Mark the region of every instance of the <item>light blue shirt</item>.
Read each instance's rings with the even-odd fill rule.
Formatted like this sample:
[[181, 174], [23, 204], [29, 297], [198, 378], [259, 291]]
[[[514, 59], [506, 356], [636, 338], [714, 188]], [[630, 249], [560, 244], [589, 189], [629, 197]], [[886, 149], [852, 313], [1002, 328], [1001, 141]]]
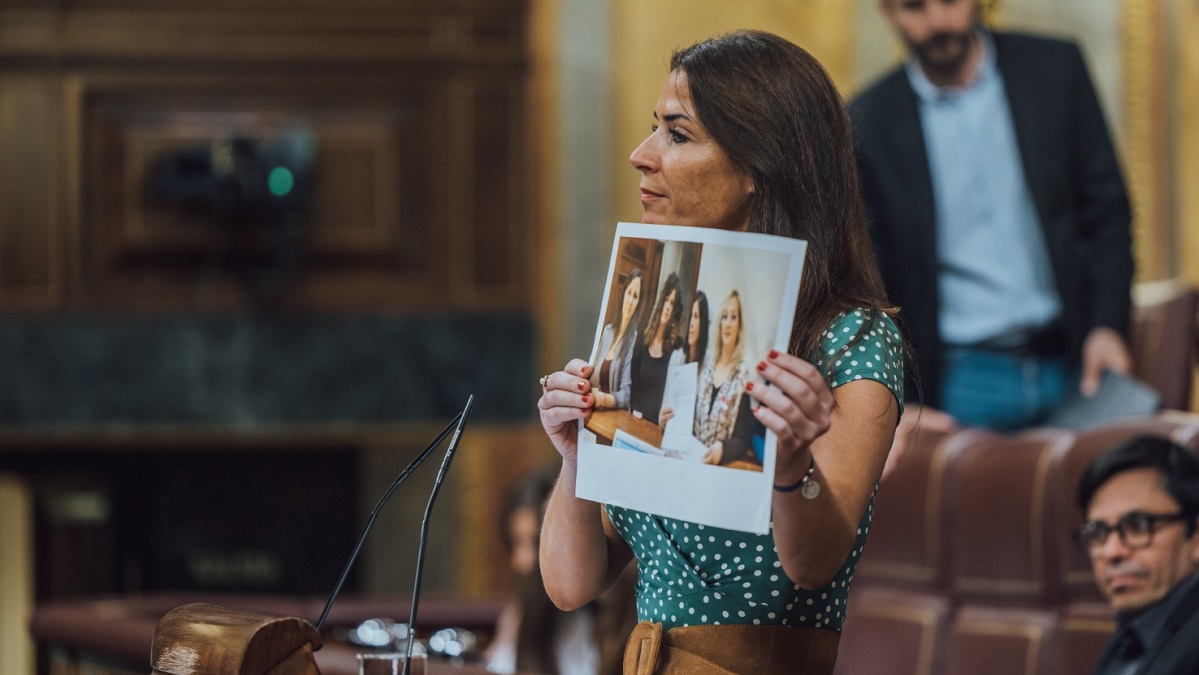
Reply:
[[995, 64], [995, 48], [987, 31], [978, 31], [983, 52], [977, 77], [964, 88], [938, 87], [930, 82], [914, 59], [906, 63], [906, 73], [919, 99], [919, 110], [927, 150], [935, 202], [940, 304], [939, 328], [942, 339], [951, 345], [968, 345], [1046, 325], [1058, 317], [1062, 307], [1053, 277], [1039, 217], [1027, 186], [1004, 84]]

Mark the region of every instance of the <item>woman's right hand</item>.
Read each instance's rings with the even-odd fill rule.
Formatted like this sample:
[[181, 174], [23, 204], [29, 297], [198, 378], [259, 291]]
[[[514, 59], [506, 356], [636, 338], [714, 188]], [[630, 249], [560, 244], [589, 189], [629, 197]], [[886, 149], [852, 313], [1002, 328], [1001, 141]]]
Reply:
[[547, 434], [564, 461], [575, 462], [577, 455], [578, 420], [589, 417], [595, 402], [589, 379], [593, 368], [589, 363], [580, 359], [573, 359], [560, 371], [553, 373], [546, 378], [546, 384], [538, 405], [541, 422]]

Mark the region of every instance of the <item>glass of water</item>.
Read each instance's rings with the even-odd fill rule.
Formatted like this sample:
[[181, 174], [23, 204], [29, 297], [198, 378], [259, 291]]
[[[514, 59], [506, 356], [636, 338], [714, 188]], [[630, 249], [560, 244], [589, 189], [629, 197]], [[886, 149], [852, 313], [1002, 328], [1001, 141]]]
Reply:
[[[393, 653], [357, 653], [359, 675], [399, 675], [403, 673], [406, 655], [402, 652]], [[427, 655], [414, 653], [409, 671], [409, 675], [427, 675]]]

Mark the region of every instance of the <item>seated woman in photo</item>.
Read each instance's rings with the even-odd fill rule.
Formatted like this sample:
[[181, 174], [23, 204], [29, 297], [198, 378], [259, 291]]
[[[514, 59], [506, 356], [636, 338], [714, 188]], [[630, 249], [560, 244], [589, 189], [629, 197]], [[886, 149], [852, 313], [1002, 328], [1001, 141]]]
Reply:
[[[693, 301], [683, 344], [679, 346], [671, 361], [671, 365], [693, 363], [698, 363], [696, 375], [697, 380], [707, 354], [710, 316], [706, 294], [702, 291], [697, 291], [695, 300]], [[668, 404], [668, 400], [664, 394], [664, 401], [659, 417], [659, 425], [664, 427], [670, 419], [674, 419], [674, 409]]]
[[682, 363], [689, 363], [696, 362], [702, 364], [706, 357], [709, 334], [709, 323], [710, 319], [709, 310], [706, 294], [702, 291], [697, 291], [696, 296], [692, 304], [685, 334], [685, 343], [679, 348], [682, 352]]
[[725, 464], [745, 458], [751, 449], [750, 436], [753, 419], [749, 397], [745, 392], [751, 374], [744, 361], [742, 307], [739, 293], [734, 289], [722, 303], [714, 353], [705, 363], [700, 373], [696, 399], [695, 436], [709, 448], [702, 461], [709, 464]]
[[642, 338], [635, 348], [632, 363], [632, 381], [630, 407], [633, 413], [654, 424], [658, 424], [668, 367], [676, 364], [675, 357], [682, 358], [676, 351], [681, 314], [680, 282], [676, 272], [670, 272], [660, 292], [652, 314], [647, 319]]
[[623, 284], [614, 322], [604, 325], [596, 354], [597, 362], [592, 363], [590, 380], [596, 409], [628, 408], [631, 385], [631, 363], [637, 336], [636, 328], [641, 307], [642, 271], [638, 268], [632, 268]]

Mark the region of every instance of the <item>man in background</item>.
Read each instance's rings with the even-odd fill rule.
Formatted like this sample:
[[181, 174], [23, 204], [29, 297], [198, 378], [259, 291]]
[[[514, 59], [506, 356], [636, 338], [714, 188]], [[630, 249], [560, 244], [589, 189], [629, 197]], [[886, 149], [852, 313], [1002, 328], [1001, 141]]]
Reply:
[[1091, 463], [1079, 481], [1077, 501], [1087, 520], [1074, 536], [1083, 553], [1090, 558], [1096, 582], [1116, 613], [1118, 624], [1095, 669], [1097, 675], [1148, 673], [1199, 673], [1199, 535], [1199, 459], [1185, 448], [1161, 437], [1143, 436], [1132, 439], [1104, 453]]
[[1079, 49], [1069, 42], [1014, 33], [992, 32], [980, 24], [978, 0], [879, 0], [882, 12], [909, 49], [909, 59], [850, 101], [863, 191], [880, 268], [891, 300], [901, 308], [901, 328], [913, 347], [920, 386], [907, 387], [925, 406], [909, 405], [892, 452], [893, 460], [914, 424], [947, 430], [963, 425], [1009, 430], [1038, 424], [1072, 388], [1089, 397], [1098, 390], [1103, 371], [1127, 373], [1132, 365], [1125, 340], [1130, 320], [1132, 262], [1129, 202], [1103, 115]]

